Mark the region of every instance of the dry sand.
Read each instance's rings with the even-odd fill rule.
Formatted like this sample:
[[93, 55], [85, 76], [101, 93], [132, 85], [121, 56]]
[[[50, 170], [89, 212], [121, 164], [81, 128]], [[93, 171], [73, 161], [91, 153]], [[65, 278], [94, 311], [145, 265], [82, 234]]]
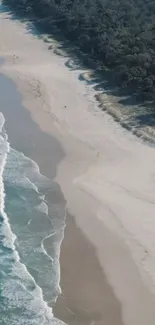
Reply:
[[[62, 214], [66, 214], [66, 219], [67, 225], [65, 229], [65, 234], [62, 246], [60, 259], [61, 265], [61, 283], [62, 293], [59, 297], [56, 304], [53, 309], [55, 316], [70, 325], [89, 324], [94, 322], [99, 325], [104, 322], [108, 325], [116, 324], [123, 325], [121, 318], [121, 305], [114, 295], [113, 288], [109, 285], [106, 277], [97, 257], [95, 249], [91, 243], [84, 235], [76, 224], [72, 216], [66, 211], [64, 198], [60, 188], [53, 182], [53, 187], [45, 190], [46, 196], [46, 200], [54, 204], [59, 202], [59, 206]], [[61, 160], [65, 157], [63, 149], [57, 138], [50, 134], [41, 131], [37, 124], [32, 120], [28, 110], [21, 105], [20, 98], [20, 93], [18, 92], [14, 83], [3, 75], [0, 79], [0, 87], [1, 91], [0, 104], [1, 110], [5, 117], [5, 127], [11, 147], [23, 153], [35, 161], [39, 165], [41, 173], [49, 178], [53, 179], [56, 175], [58, 166]], [[53, 236], [44, 241], [44, 247], [50, 256], [53, 245]], [[47, 297], [46, 292], [47, 289], [43, 280], [42, 287], [44, 296]], [[47, 296], [49, 301], [50, 295]], [[9, 96], [6, 95], [9, 91]], [[51, 292], [51, 299], [53, 298]], [[63, 230], [61, 232], [63, 236]], [[51, 276], [53, 275], [51, 270]]]
[[[0, 55], [6, 60], [1, 69], [3, 73], [12, 78], [16, 83], [23, 96], [23, 104], [29, 109], [31, 116], [44, 132], [54, 135], [61, 143], [64, 149], [66, 156], [59, 166], [56, 179], [60, 185], [67, 201], [67, 206], [70, 213], [75, 216], [76, 223], [93, 245], [98, 257], [98, 261], [122, 307], [122, 318], [125, 325], [155, 325], [155, 312], [154, 308], [155, 298], [155, 203], [154, 195], [155, 191], [155, 149], [147, 146], [131, 134], [124, 130], [105, 113], [100, 111], [96, 102], [93, 89], [84, 82], [79, 81], [80, 70], [69, 70], [65, 65], [67, 59], [48, 50], [48, 45], [34, 35], [29, 34], [24, 24], [11, 19], [6, 13], [1, 13], [0, 20]], [[106, 325], [121, 324], [120, 313], [118, 319], [110, 322], [105, 322]], [[98, 299], [90, 301], [97, 304]], [[77, 280], [77, 289], [80, 284]], [[76, 288], [71, 296], [75, 295]], [[67, 232], [66, 237], [71, 238]], [[77, 266], [72, 265], [72, 270]], [[80, 295], [84, 294], [80, 289]], [[66, 246], [61, 249], [66, 250]]]

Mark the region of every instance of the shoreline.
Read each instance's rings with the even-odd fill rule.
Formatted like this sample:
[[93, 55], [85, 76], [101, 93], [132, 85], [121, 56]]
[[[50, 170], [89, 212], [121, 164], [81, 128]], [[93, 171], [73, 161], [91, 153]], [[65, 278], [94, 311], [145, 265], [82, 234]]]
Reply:
[[54, 315], [64, 321], [69, 325], [74, 324], [88, 325], [94, 323], [100, 325], [104, 324], [108, 325], [117, 324], [121, 325], [125, 324], [122, 320], [121, 303], [117, 300], [112, 287], [109, 285], [108, 280], [99, 262], [95, 248], [89, 240], [84, 234], [81, 228], [78, 227], [74, 218], [68, 214], [66, 221], [66, 225], [64, 237], [61, 247], [60, 259], [61, 271], [61, 279], [60, 283], [62, 290], [62, 294], [59, 295], [56, 303], [53, 309]]
[[[93, 91], [77, 79], [78, 72], [70, 72], [64, 65], [64, 60], [48, 52], [47, 46], [33, 36], [26, 34], [24, 24], [3, 19], [1, 23], [6, 32], [6, 37], [0, 53], [5, 57], [5, 63], [0, 71], [14, 80], [23, 96], [23, 104], [27, 108], [36, 124], [47, 134], [53, 134], [61, 143], [65, 153], [65, 157], [59, 165], [56, 180], [60, 185], [67, 201], [67, 208], [74, 217], [78, 226], [95, 247], [99, 262], [113, 288], [115, 295], [121, 303], [125, 325], [153, 325], [155, 317], [154, 312], [154, 297], [149, 290], [154, 289], [152, 284], [154, 272], [153, 258], [154, 254], [154, 234], [153, 230], [154, 220], [154, 185], [152, 181], [155, 155], [153, 150], [142, 144], [132, 135], [123, 130], [108, 116], [97, 109]], [[14, 48], [19, 59], [14, 61]], [[143, 310], [141, 310], [141, 298], [144, 304]], [[140, 273], [134, 263], [138, 265]], [[128, 267], [124, 268], [125, 261]], [[142, 160], [147, 156], [147, 161]], [[149, 276], [145, 270], [149, 271]], [[130, 252], [126, 246], [130, 248]], [[115, 272], [118, 268], [119, 272]]]
[[[99, 325], [104, 321], [109, 325], [115, 324], [117, 319], [118, 325], [124, 325], [121, 318], [121, 306], [114, 293], [112, 288], [109, 284], [103, 269], [100, 265], [95, 249], [92, 244], [75, 222], [74, 218], [67, 211], [65, 233], [62, 243], [62, 249], [60, 257], [60, 266], [62, 275], [60, 285], [63, 293], [59, 295], [55, 304], [52, 308], [54, 312], [54, 317], [66, 322], [69, 325], [89, 324], [94, 322]], [[13, 97], [17, 90], [12, 81], [2, 76], [1, 89], [7, 88], [11, 96], [11, 101], [10, 105], [6, 106], [7, 98], [2, 112], [6, 118], [5, 125], [11, 147], [22, 152], [37, 163], [40, 168], [40, 172], [45, 176], [55, 180], [56, 170], [61, 161], [65, 157], [60, 144], [54, 134], [49, 136], [39, 129], [38, 125], [32, 120], [28, 111], [17, 101], [17, 97]], [[53, 201], [52, 193], [46, 193], [46, 198], [49, 202]], [[45, 246], [46, 251], [50, 256], [50, 241]], [[48, 160], [42, 155], [53, 154], [55, 159], [48, 157]], [[18, 124], [23, 128], [16, 129], [16, 116], [18, 116]], [[59, 193], [59, 200], [64, 201], [63, 196], [61, 199], [61, 193]], [[14, 106], [12, 104], [14, 99], [16, 98]], [[28, 135], [26, 132], [27, 128], [29, 131]], [[4, 81], [5, 87], [2, 86]], [[82, 144], [78, 146], [81, 148]], [[79, 265], [80, 268], [78, 272]]]

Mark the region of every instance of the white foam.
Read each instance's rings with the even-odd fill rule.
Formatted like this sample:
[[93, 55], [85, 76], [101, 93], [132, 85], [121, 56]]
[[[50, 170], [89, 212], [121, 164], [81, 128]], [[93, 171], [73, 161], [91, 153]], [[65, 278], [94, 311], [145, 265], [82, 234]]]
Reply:
[[[15, 243], [16, 237], [13, 233], [11, 229], [7, 215], [5, 212], [5, 196], [3, 178], [3, 174], [8, 154], [10, 152], [10, 148], [9, 144], [6, 140], [7, 136], [4, 138], [0, 135], [0, 149], [2, 150], [0, 160], [0, 212], [4, 220], [4, 221], [1, 227], [2, 233], [4, 235], [3, 244], [6, 247], [12, 250], [12, 254], [14, 261], [12, 267], [12, 278], [7, 279], [5, 276], [5, 281], [1, 285], [1, 287], [3, 298], [6, 297], [8, 302], [6, 307], [9, 308], [8, 303], [10, 303], [10, 308], [13, 306], [21, 308], [25, 307], [27, 311], [28, 310], [36, 314], [36, 320], [32, 319], [32, 324], [41, 325], [48, 325], [52, 324], [59, 323], [59, 320], [54, 319], [53, 315], [52, 310], [43, 299], [43, 294], [42, 290], [36, 283], [34, 279], [30, 274], [24, 264], [20, 262], [20, 258], [16, 250]], [[5, 121], [4, 117], [0, 112], [0, 131], [1, 133]], [[27, 184], [31, 184], [32, 188], [38, 193], [38, 188], [27, 179], [25, 177]], [[31, 322], [26, 322], [21, 319], [20, 321], [20, 325], [31, 324]], [[12, 316], [12, 324], [16, 324], [16, 318], [14, 314]], [[36, 172], [40, 172], [38, 166], [34, 163], [34, 167]], [[30, 298], [27, 300], [25, 293], [25, 290]], [[3, 256], [2, 258], [3, 262], [8, 257]], [[29, 291], [31, 283], [31, 289], [34, 289]], [[46, 205], [44, 202], [44, 210]], [[45, 212], [48, 212], [47, 207]], [[43, 252], [47, 254], [46, 250]], [[16, 281], [14, 277], [18, 278]], [[1, 318], [3, 316], [1, 312]], [[8, 319], [4, 316], [6, 320]], [[21, 280], [19, 283], [20, 278]]]
[[[39, 193], [38, 186], [41, 190], [42, 186], [44, 188], [46, 184], [46, 188], [51, 187], [51, 180], [46, 177], [40, 173], [40, 170], [38, 165], [31, 159], [25, 156], [22, 152], [18, 152], [15, 150], [11, 148], [9, 158], [8, 156], [7, 169], [7, 173], [6, 178], [9, 177], [9, 180], [11, 177], [12, 183], [16, 184], [17, 178], [18, 176], [18, 183], [19, 185], [19, 181], [21, 186], [28, 188], [28, 187], [32, 188], [38, 193]], [[19, 179], [19, 173], [21, 173], [21, 179]], [[12, 170], [14, 171], [12, 174]]]
[[48, 208], [47, 204], [43, 201], [37, 206], [37, 210], [38, 210], [48, 216]]
[[45, 255], [49, 257], [48, 258], [52, 260], [53, 262], [53, 259], [47, 252], [44, 247], [44, 241], [49, 238], [55, 235], [56, 233], [56, 231], [53, 232], [53, 233], [49, 235], [42, 239], [41, 244], [41, 248]]
[[2, 132], [2, 129], [4, 125], [5, 121], [5, 119], [2, 113], [0, 111], [0, 132]]

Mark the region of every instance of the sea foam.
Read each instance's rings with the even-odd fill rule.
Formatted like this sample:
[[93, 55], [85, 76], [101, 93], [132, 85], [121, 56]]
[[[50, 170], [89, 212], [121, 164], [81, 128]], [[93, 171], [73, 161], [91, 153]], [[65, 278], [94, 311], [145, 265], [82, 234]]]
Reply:
[[[24, 263], [24, 256], [20, 257], [18, 250], [18, 230], [16, 235], [11, 229], [17, 229], [14, 222], [10, 224], [11, 221], [6, 212], [8, 208], [7, 197], [7, 192], [5, 195], [4, 184], [6, 189], [9, 184], [14, 191], [25, 189], [21, 195], [21, 200], [28, 205], [26, 193], [30, 191], [39, 203], [36, 209], [41, 214], [49, 220], [48, 211], [48, 207], [45, 201], [45, 195], [39, 192], [37, 185], [44, 188], [46, 182], [46, 187], [51, 186], [50, 181], [40, 174], [38, 165], [22, 154], [10, 148], [7, 135], [4, 129], [4, 125], [5, 121], [4, 117], [0, 112], [0, 212], [1, 216], [0, 221], [0, 260], [1, 268], [0, 273], [1, 291], [0, 302], [1, 300], [0, 308], [1, 320], [4, 325], [16, 325], [20, 323], [20, 325], [51, 325], [63, 323], [53, 317], [52, 308], [50, 308], [44, 298], [43, 290], [36, 281], [35, 278]], [[42, 253], [52, 260], [46, 251], [43, 244], [44, 239], [53, 235], [51, 234], [46, 234], [39, 244], [42, 249]], [[12, 200], [10, 206], [14, 212], [18, 211], [18, 202]], [[58, 275], [56, 287], [59, 288], [59, 266], [58, 269]], [[33, 243], [32, 239], [29, 244]]]

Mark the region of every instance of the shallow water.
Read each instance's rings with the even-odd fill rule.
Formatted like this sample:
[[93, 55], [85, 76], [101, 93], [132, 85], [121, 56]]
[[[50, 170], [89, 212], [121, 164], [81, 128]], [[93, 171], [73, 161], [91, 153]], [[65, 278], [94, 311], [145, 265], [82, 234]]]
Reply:
[[[59, 187], [53, 180], [41, 175], [38, 165], [31, 159], [27, 157], [20, 151], [13, 149], [8, 142], [15, 143], [15, 136], [13, 142], [8, 136], [5, 129], [5, 110], [13, 108], [21, 105], [21, 98], [12, 82], [2, 75], [0, 77], [1, 90], [0, 101], [0, 111], [2, 106], [4, 111], [0, 115], [0, 201], [0, 263], [1, 267], [0, 272], [0, 324], [3, 325], [29, 325], [54, 324], [62, 322], [53, 317], [51, 306], [55, 301], [60, 290], [59, 284], [60, 278], [60, 270], [59, 261], [60, 247], [63, 237], [65, 222], [65, 201]], [[6, 86], [9, 82], [9, 96], [7, 96]], [[54, 159], [54, 167], [56, 170], [56, 160]], [[20, 148], [22, 149], [22, 142], [20, 139]], [[23, 148], [28, 148], [28, 142]]]

